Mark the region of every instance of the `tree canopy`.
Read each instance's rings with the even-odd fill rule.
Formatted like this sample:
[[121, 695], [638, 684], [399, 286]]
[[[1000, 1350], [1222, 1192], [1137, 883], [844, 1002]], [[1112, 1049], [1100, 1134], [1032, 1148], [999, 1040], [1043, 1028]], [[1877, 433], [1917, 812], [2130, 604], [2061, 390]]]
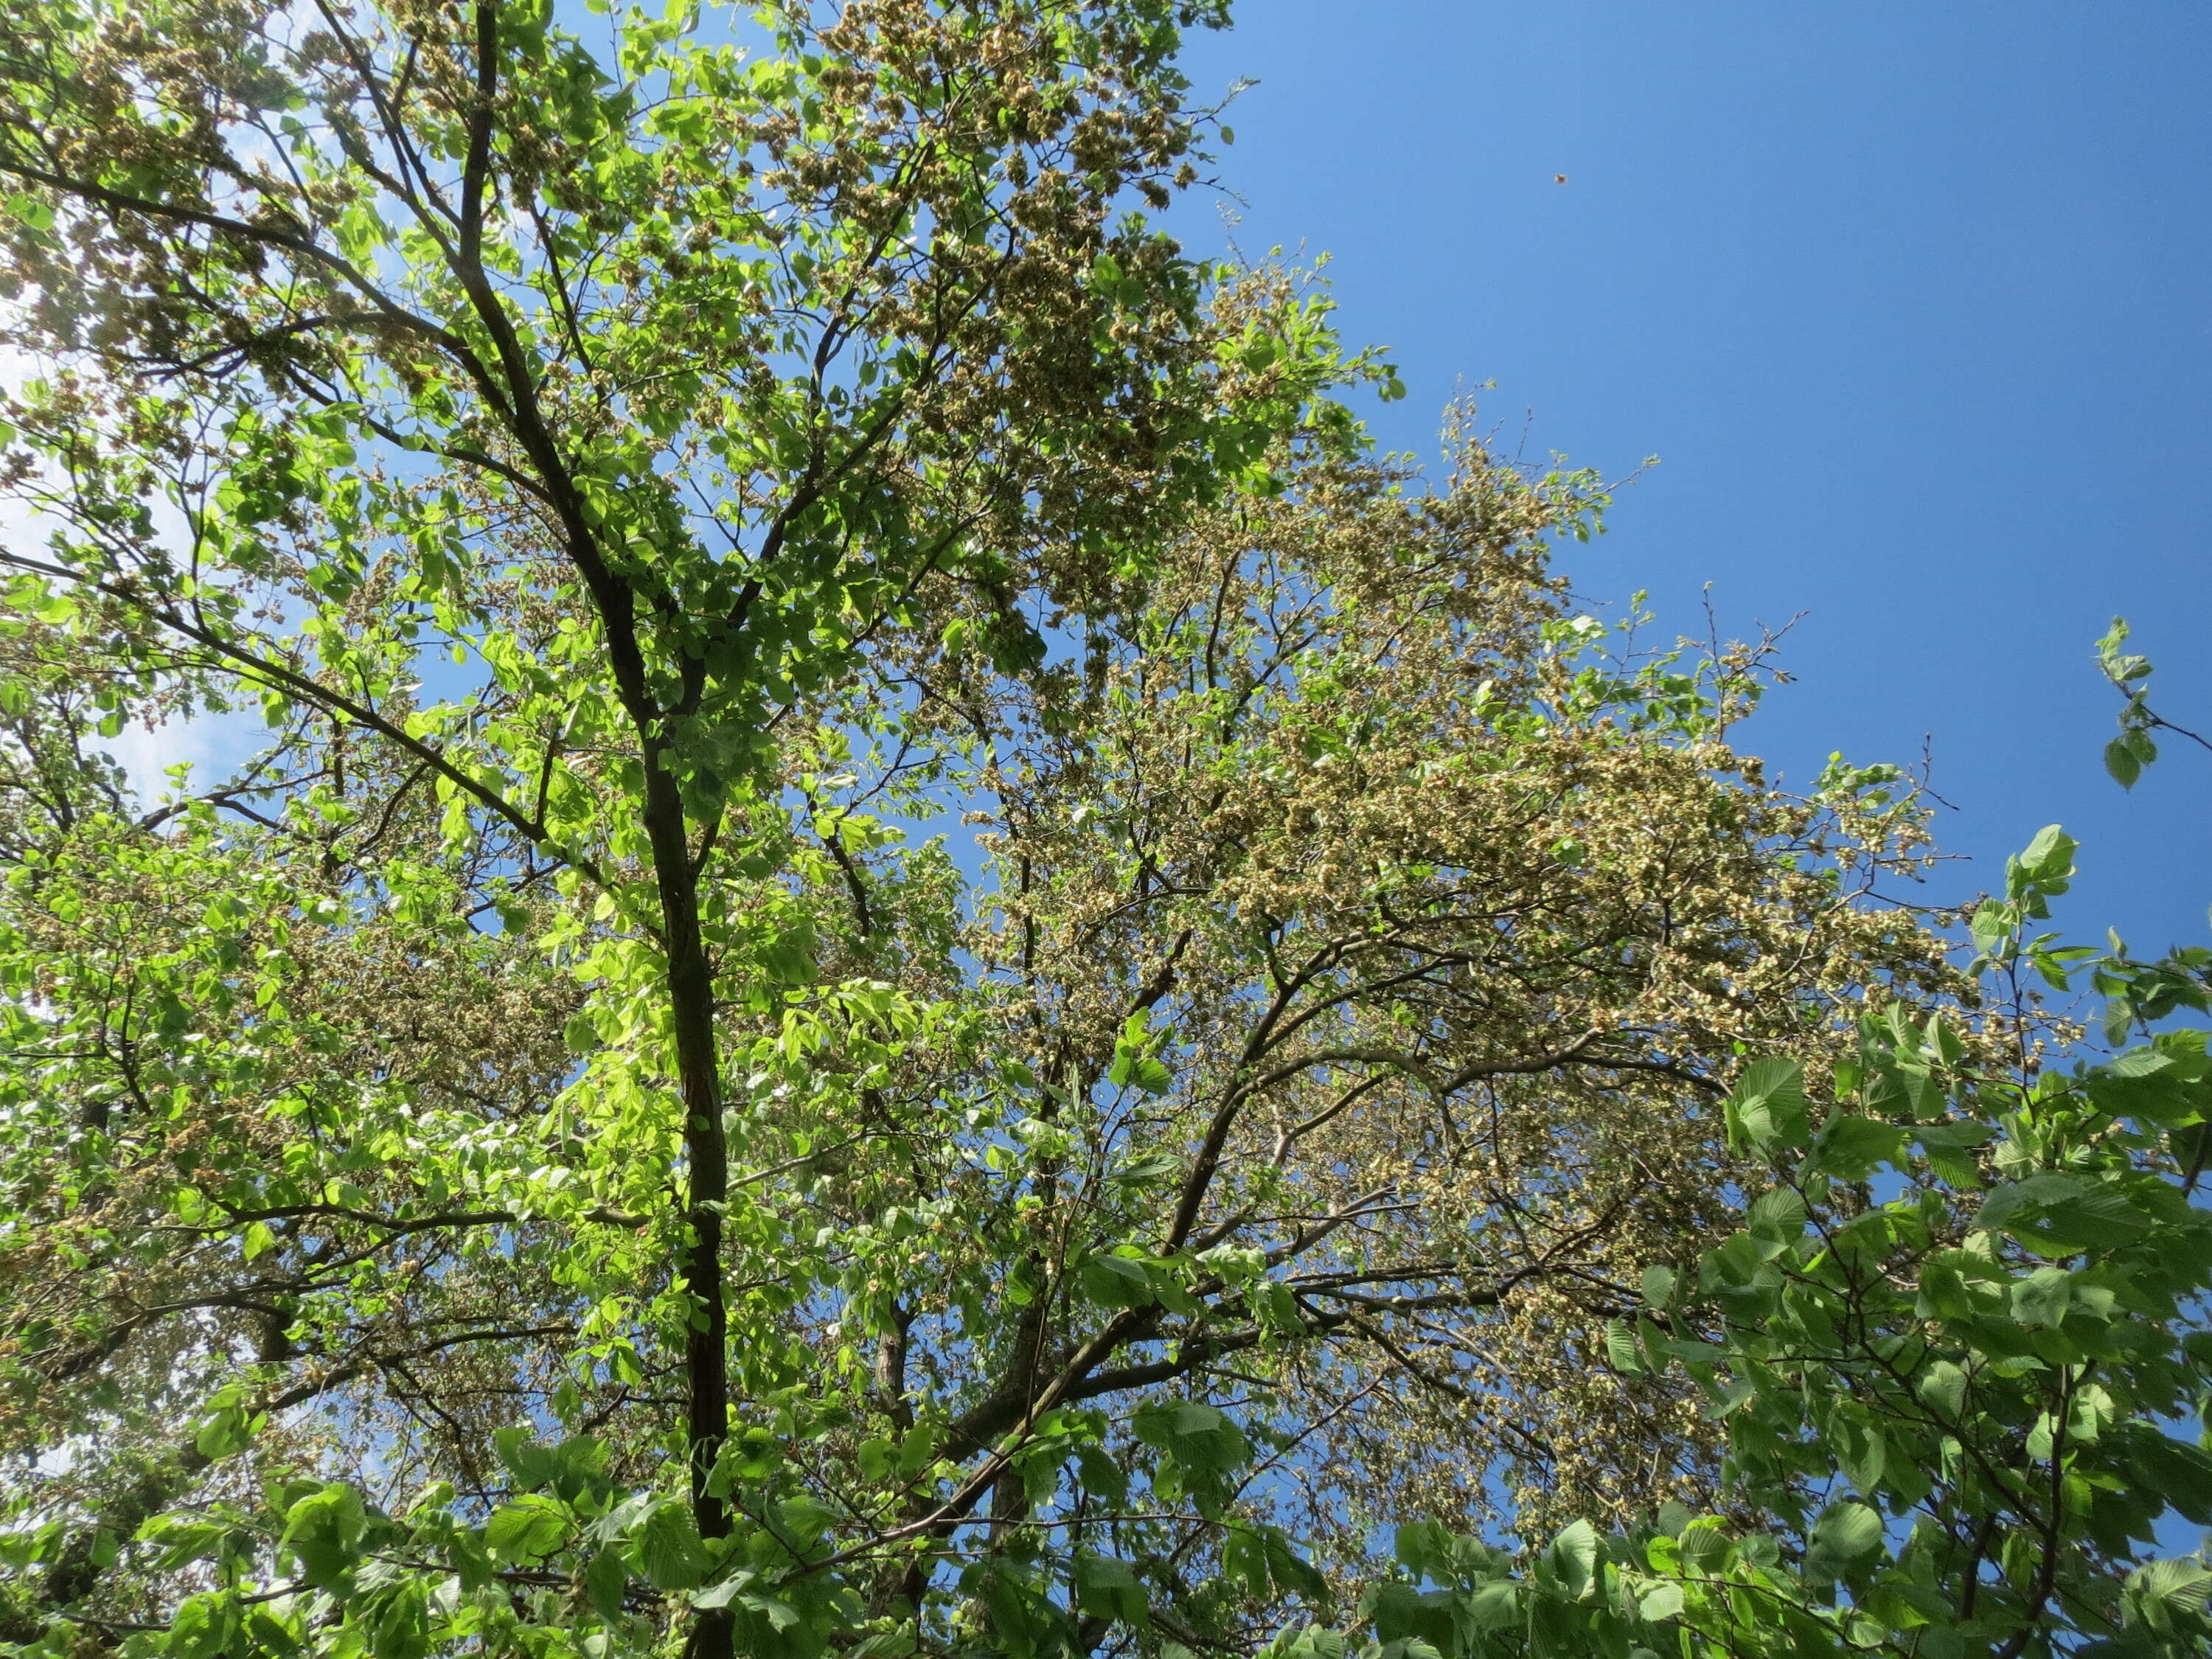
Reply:
[[[2145, 1025], [2203, 1002], [2203, 963], [2072, 950], [2038, 930], [2074, 854], [2054, 830], [1972, 922], [1977, 959], [1899, 894], [1931, 854], [1911, 779], [1841, 763], [1794, 794], [1729, 742], [1771, 678], [1765, 645], [1655, 650], [1585, 614], [1551, 554], [1602, 528], [1603, 479], [1504, 461], [1455, 410], [1440, 474], [1373, 452], [1352, 402], [1400, 391], [1387, 361], [1340, 345], [1325, 289], [1279, 261], [1195, 261], [1152, 220], [1228, 136], [1174, 66], [1182, 32], [1226, 21], [1197, 0], [875, 0], [557, 15], [542, 4], [40, 3], [0, 21], [7, 392], [0, 477], [20, 511], [0, 560], [0, 1644], [26, 1654], [900, 1654], [1684, 1653], [2201, 1651], [2203, 1569], [2142, 1563], [2166, 1506], [2212, 1521], [2212, 1460], [2172, 1428], [2202, 1387], [2203, 1037]], [[189, 720], [251, 734], [250, 760], [142, 799], [104, 745], [127, 725]], [[2120, 1059], [2081, 1068], [2021, 974], [2107, 993]], [[2117, 655], [2136, 765], [2155, 719]]]

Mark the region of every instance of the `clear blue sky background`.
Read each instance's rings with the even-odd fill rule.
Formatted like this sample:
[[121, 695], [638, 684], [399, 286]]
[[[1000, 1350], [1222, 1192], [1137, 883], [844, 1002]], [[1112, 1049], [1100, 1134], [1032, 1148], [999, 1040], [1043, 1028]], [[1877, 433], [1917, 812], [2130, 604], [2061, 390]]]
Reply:
[[[1197, 40], [1186, 61], [1202, 94], [1250, 76], [1220, 171], [1243, 198], [1239, 244], [1328, 252], [1346, 335], [1393, 346], [1411, 396], [1373, 415], [1385, 444], [1435, 453], [1434, 416], [1458, 385], [1496, 380], [1483, 405], [1515, 437], [1531, 410], [1530, 446], [1620, 474], [1652, 453], [1663, 463], [1621, 498], [1604, 542], [1569, 550], [1565, 568], [1594, 599], [1650, 589], [1663, 629], [1702, 633], [1698, 590], [1711, 580], [1724, 630], [1806, 612], [1784, 659], [1796, 675], [1741, 738], [1801, 782], [1836, 748], [1856, 760], [1914, 760], [1932, 735], [1945, 844], [1971, 859], [1936, 878], [1946, 898], [2001, 883], [2002, 855], [2055, 820], [2085, 841], [2085, 874], [2060, 921], [2089, 939], [2115, 924], [2141, 949], [2205, 939], [2212, 882], [2212, 757], [2173, 748], [2130, 797], [2103, 776], [2100, 756], [2118, 704], [2094, 667], [2093, 642], [2115, 611], [2134, 621], [2170, 717], [2212, 724], [2212, 5], [2200, 0], [2084, 3], [1578, 0], [1507, 5], [1490, 0], [1243, 0], [1236, 31]], [[1210, 198], [1176, 219], [1194, 252], [1222, 246]]]

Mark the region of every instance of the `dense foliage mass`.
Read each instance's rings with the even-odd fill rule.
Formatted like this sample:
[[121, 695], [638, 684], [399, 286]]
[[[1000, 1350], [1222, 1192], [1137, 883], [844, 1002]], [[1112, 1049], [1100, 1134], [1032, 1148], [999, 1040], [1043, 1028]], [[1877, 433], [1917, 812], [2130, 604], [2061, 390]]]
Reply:
[[[1337, 345], [1325, 296], [1292, 270], [1196, 264], [1145, 217], [1198, 179], [1215, 125], [1172, 65], [1180, 31], [1222, 21], [1196, 0], [882, 0], [557, 19], [542, 4], [41, 3], [0, 21], [9, 534], [0, 702], [0, 1646], [37, 1654], [1049, 1654], [1824, 1652], [2201, 1651], [2203, 1570], [2143, 1560], [2166, 1506], [2212, 1521], [2212, 1461], [2179, 1434], [2204, 1376], [2203, 1038], [2166, 1031], [2100, 1070], [2068, 1070], [2020, 975], [2094, 975], [2119, 1041], [2203, 997], [2197, 957], [2088, 959], [2033, 930], [2072, 867], [2054, 831], [1974, 920], [1975, 968], [1885, 893], [1926, 858], [1923, 817], [1894, 769], [1843, 767], [1792, 797], [1726, 741], [1760, 690], [1760, 649], [1652, 653], [1579, 613], [1548, 551], [1598, 527], [1601, 482], [1501, 463], [1459, 412], [1440, 478], [1374, 454], [1344, 399], [1395, 377]], [[102, 747], [127, 726], [189, 719], [251, 738], [249, 761], [143, 797]]]

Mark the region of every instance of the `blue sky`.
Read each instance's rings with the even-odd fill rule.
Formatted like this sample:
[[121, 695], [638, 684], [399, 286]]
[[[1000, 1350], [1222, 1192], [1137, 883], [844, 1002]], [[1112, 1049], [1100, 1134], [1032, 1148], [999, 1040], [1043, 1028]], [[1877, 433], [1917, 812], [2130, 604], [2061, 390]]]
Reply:
[[[2175, 750], [2127, 797], [2102, 775], [2100, 753], [2118, 704], [2094, 669], [2093, 642], [2115, 611], [2130, 617], [2171, 718], [2212, 724], [2212, 512], [2206, 462], [2212, 442], [2212, 5], [2175, 0], [2096, 7], [2027, 3], [1553, 0], [1538, 6], [1422, 0], [1243, 0], [1235, 32], [1197, 40], [1185, 60], [1202, 94], [1250, 76], [1220, 173], [1243, 198], [1239, 244], [1328, 252], [1346, 335], [1393, 346], [1411, 396], [1373, 414], [1383, 442], [1433, 454], [1435, 415], [1457, 386], [1494, 379], [1484, 410], [1536, 457], [1553, 448], [1615, 474], [1656, 453], [1663, 463], [1622, 495], [1604, 543], [1572, 550], [1565, 567], [1592, 599], [1650, 589], [1662, 629], [1702, 632], [1698, 589], [1709, 580], [1724, 629], [1805, 613], [1784, 659], [1796, 675], [1741, 738], [1801, 782], [1836, 748], [1856, 760], [1914, 760], [1931, 738], [1946, 846], [1970, 858], [1936, 878], [1947, 898], [2002, 882], [2002, 857], [2054, 819], [2085, 841], [2084, 876], [2060, 921], [2090, 939], [2116, 924], [2139, 949], [2204, 939], [2212, 889], [2212, 757]], [[1194, 252], [1221, 246], [1211, 196], [1176, 216]]]

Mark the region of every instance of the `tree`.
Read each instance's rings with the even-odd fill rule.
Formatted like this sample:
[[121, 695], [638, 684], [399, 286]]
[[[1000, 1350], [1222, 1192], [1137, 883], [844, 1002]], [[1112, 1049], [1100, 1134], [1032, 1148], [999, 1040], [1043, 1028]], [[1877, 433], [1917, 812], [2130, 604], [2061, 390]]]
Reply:
[[[2212, 1142], [2212, 1032], [2170, 1027], [2176, 1011], [2207, 1012], [2212, 953], [2188, 946], [2148, 963], [2032, 932], [2072, 881], [2075, 844], [2053, 825], [2008, 865], [2006, 892], [1979, 905], [1972, 928], [1996, 988], [2016, 987], [2022, 969], [2063, 993], [2083, 970], [2106, 1000], [2106, 1034], [2127, 1047], [2106, 1063], [2054, 1063], [2021, 1053], [2008, 1070], [1975, 1064], [1942, 1017], [1869, 1018], [1819, 1122], [1801, 1066], [1770, 1060], [1747, 1068], [1727, 1107], [1732, 1137], [1771, 1164], [1771, 1182], [1741, 1213], [1744, 1226], [1685, 1269], [1656, 1261], [1644, 1275], [1644, 1309], [1608, 1330], [1610, 1362], [1628, 1376], [1687, 1376], [1726, 1429], [1728, 1510], [1702, 1516], [1675, 1504], [1607, 1538], [1583, 1520], [1520, 1558], [1427, 1521], [1398, 1529], [1398, 1570], [1364, 1595], [1352, 1635], [1385, 1659], [1680, 1651], [1686, 1655], [2106, 1656], [2116, 1659], [2204, 1654], [2212, 1644], [2212, 1565], [2156, 1554], [2172, 1517], [2212, 1524], [2212, 1458], [2203, 1431], [2212, 1364], [2203, 1313], [2212, 1286], [2212, 1219], [2195, 1200]], [[1318, 1626], [1285, 1633], [1268, 1651], [1282, 1659], [1342, 1659], [1348, 1637]], [[2140, 731], [2147, 662], [2116, 658], [2118, 626], [2103, 655]]]
[[[1923, 823], [1893, 771], [1841, 769], [1792, 800], [1723, 741], [1759, 684], [1760, 653], [1643, 656], [1573, 609], [1545, 544], [1593, 529], [1605, 491], [1585, 474], [1522, 475], [1459, 428], [1440, 488], [1372, 455], [1338, 397], [1390, 371], [1337, 345], [1325, 296], [1281, 270], [1199, 267], [1141, 219], [1204, 161], [1172, 50], [1212, 6], [857, 0], [830, 16], [623, 13], [597, 55], [542, 9], [47, 5], [0, 26], [12, 343], [42, 368], [9, 402], [8, 478], [46, 544], [7, 549], [1, 1242], [11, 1641], [36, 1650], [617, 1652], [1248, 1650], [1360, 1576], [1377, 1521], [1626, 1513], [1711, 1490], [1718, 1446], [1691, 1392], [1597, 1364], [1648, 1261], [1709, 1243], [1758, 1160], [1719, 1107], [1746, 1053], [1788, 1055], [1820, 1079], [1854, 1063], [1859, 1017], [1965, 998], [1939, 940], [1868, 890], [1924, 856]], [[137, 803], [97, 744], [127, 720], [214, 714], [254, 725], [262, 749], [234, 778]], [[976, 857], [925, 831], [965, 811], [987, 827]], [[2010, 1027], [1959, 1024], [1964, 1052], [1991, 1056]]]
[[[1462, 1656], [1664, 1650], [1730, 1655], [2194, 1655], [2206, 1651], [2212, 1573], [2202, 1559], [2154, 1559], [2161, 1515], [2212, 1519], [2212, 1456], [2172, 1425], [2202, 1411], [2208, 1358], [2200, 1309], [2212, 1275], [2212, 1232], [2176, 1166], [2194, 1160], [2205, 1107], [2204, 1033], [2168, 1034], [2112, 1066], [2044, 1073], [2034, 1085], [1948, 1083], [1946, 1031], [1870, 1021], [1865, 1094], [1808, 1134], [1801, 1073], [1785, 1064], [1760, 1068], [1738, 1097], [1739, 1121], [1778, 1157], [1778, 1182], [1751, 1206], [1742, 1230], [1684, 1274], [1654, 1265], [1646, 1312], [1614, 1328], [1613, 1362], [1631, 1376], [1686, 1371], [1728, 1425], [1735, 1516], [1674, 1506], [1611, 1539], [1582, 1521], [1522, 1561], [1426, 1522], [1399, 1530], [1400, 1573], [1371, 1589], [1360, 1612], [1382, 1653]], [[1282, 1640], [1276, 1653], [1345, 1653], [1345, 1638], [1316, 1628]], [[1901, 1192], [1885, 1204], [1834, 1200], [1872, 1176]]]

